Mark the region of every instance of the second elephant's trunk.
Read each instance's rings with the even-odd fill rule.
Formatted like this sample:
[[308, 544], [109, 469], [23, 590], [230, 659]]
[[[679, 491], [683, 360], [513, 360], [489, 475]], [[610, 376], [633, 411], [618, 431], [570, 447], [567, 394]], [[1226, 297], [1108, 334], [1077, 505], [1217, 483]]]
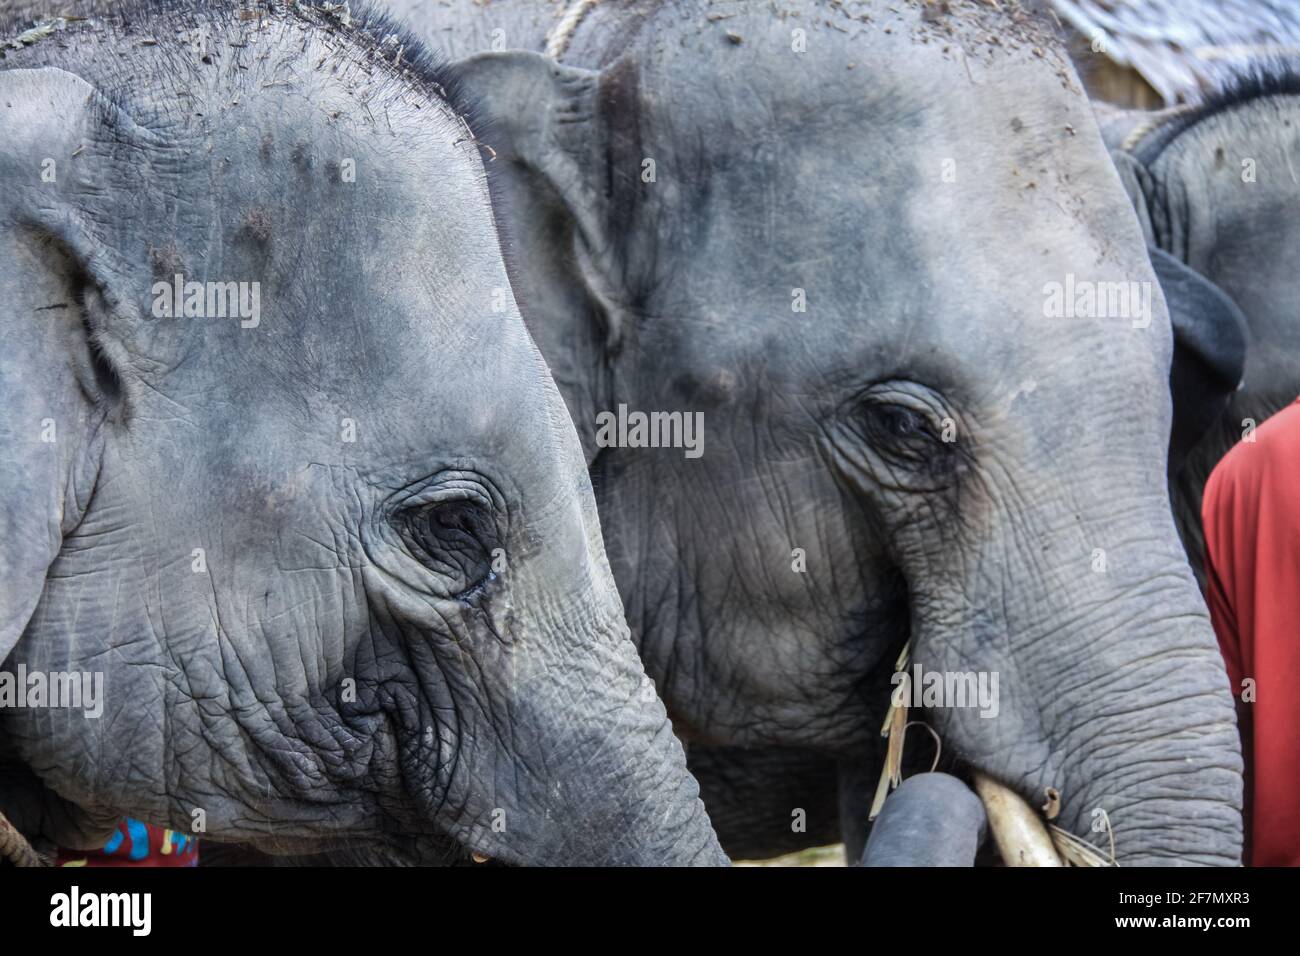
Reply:
[[[1030, 556], [1012, 579], [1037, 583], [1017, 590], [986, 585], [959, 603], [926, 594], [915, 604], [913, 654], [922, 681], [972, 673], [995, 691], [996, 701], [971, 706], [940, 696], [931, 718], [947, 746], [975, 769], [1011, 786], [1035, 808], [1044, 805], [1048, 787], [1061, 792], [1060, 827], [1088, 842], [1121, 865], [1237, 864], [1241, 856], [1241, 761], [1232, 699], [1206, 611], [1178, 547], [1166, 503], [1154, 500], [1107, 527], [1058, 535], [1051, 545], [998, 542], [994, 551], [1001, 562], [1011, 553]], [[954, 573], [946, 580], [970, 580]]]

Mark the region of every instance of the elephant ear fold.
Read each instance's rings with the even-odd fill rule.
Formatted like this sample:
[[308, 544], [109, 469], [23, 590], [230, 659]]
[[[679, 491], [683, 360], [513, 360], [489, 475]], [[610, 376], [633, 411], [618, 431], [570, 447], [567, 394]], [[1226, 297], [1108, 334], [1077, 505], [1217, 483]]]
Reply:
[[601, 72], [563, 65], [537, 52], [516, 50], [477, 54], [455, 64], [455, 74], [476, 105], [476, 137], [494, 152], [488, 168], [500, 162], [506, 170], [540, 177], [567, 209], [585, 240], [593, 241], [603, 231], [605, 206], [602, 177], [593, 175], [595, 169], [605, 164], [607, 133], [600, 114]]
[[1147, 200], [1151, 187], [1150, 174], [1142, 163], [1129, 153], [1117, 149], [1111, 151], [1110, 155], [1121, 182], [1136, 212], [1146, 242], [1150, 245], [1155, 242], [1154, 230]]
[[[639, 169], [617, 169], [611, 159], [618, 135], [610, 118], [636, 114], [629, 102], [636, 94], [628, 63], [619, 60], [602, 71], [574, 68], [528, 50], [474, 55], [456, 63], [453, 71], [468, 99], [476, 102], [471, 114], [477, 140], [494, 151], [487, 164], [498, 221], [515, 290], [531, 332], [565, 395], [590, 385], [590, 368], [603, 368], [621, 345], [620, 308], [622, 273], [617, 258], [620, 213], [639, 189]], [[595, 453], [592, 436], [580, 426], [589, 461]]]
[[1150, 257], [1169, 309], [1174, 336], [1174, 350], [1170, 376], [1173, 416], [1169, 461], [1170, 474], [1176, 472], [1192, 448], [1222, 415], [1244, 376], [1248, 339], [1246, 320], [1240, 309], [1222, 289], [1161, 249], [1149, 248]]
[[89, 437], [118, 381], [92, 346], [84, 302], [96, 283], [93, 276], [110, 257], [84, 236], [74, 195], [83, 195], [100, 150], [93, 144], [103, 102], [86, 81], [60, 69], [0, 70], [0, 258], [0, 662], [6, 657], [25, 629], [44, 589], [45, 577], [79, 508], [76, 496], [86, 496]]

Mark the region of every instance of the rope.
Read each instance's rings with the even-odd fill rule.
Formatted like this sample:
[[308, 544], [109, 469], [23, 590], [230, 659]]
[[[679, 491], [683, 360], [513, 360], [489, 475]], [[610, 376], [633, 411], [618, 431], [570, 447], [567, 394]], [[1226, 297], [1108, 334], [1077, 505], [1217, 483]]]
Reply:
[[1149, 119], [1141, 122], [1129, 132], [1120, 145], [1120, 150], [1130, 154], [1145, 137], [1160, 127], [1161, 121], [1157, 119]]
[[544, 55], [559, 61], [567, 50], [578, 28], [585, 17], [601, 0], [573, 0], [557, 25], [548, 35]]
[[1152, 114], [1149, 118], [1142, 121], [1129, 132], [1121, 143], [1119, 149], [1124, 152], [1132, 153], [1146, 137], [1162, 128], [1165, 124], [1191, 109], [1189, 105], [1183, 105], [1168, 111], [1162, 111]]
[[23, 835], [12, 825], [4, 814], [0, 812], [0, 857], [8, 860], [18, 867], [42, 867], [47, 865], [46, 861], [35, 851]]

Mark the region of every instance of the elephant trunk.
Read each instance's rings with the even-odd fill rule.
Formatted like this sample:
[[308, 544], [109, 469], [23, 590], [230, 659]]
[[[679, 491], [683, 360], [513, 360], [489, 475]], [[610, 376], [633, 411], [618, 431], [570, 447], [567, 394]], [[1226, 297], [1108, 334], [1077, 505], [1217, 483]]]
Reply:
[[[1146, 502], [1122, 502], [1123, 514], [1104, 528], [1083, 528], [1075, 516], [1083, 509], [1071, 506], [1067, 522], [1056, 516], [1054, 537], [1034, 535], [1033, 543], [996, 540], [976, 561], [1018, 585], [963, 588], [957, 597], [923, 593], [914, 603], [913, 662], [944, 677], [977, 667], [996, 698], [974, 707], [942, 698], [930, 718], [948, 747], [976, 770], [1020, 793], [1035, 808], [1044, 806], [1049, 788], [1060, 792], [1060, 816], [1053, 822], [1122, 865], [1237, 864], [1241, 854], [1241, 761], [1232, 696], [1204, 605], [1177, 542], [1165, 497], [1153, 495]], [[1034, 565], [1006, 571], [1009, 554]], [[971, 581], [969, 566], [945, 580]]]
[[[1147, 612], [1105, 640], [1098, 640], [1087, 679], [1063, 687], [1058, 709], [1066, 720], [1054, 734], [1053, 750], [1060, 758], [1063, 804], [1060, 825], [1091, 842], [1106, 854], [1113, 843], [1116, 860], [1123, 865], [1235, 865], [1240, 862], [1242, 781], [1239, 742], [1225, 671], [1197, 595], [1191, 594], [1175, 606], [1152, 601]], [[1071, 711], [1085, 719], [1069, 720]]]
[[539, 801], [545, 808], [546, 823], [536, 828], [542, 836], [537, 845], [526, 849], [527, 861], [556, 865], [612, 866], [725, 866], [729, 862], [721, 848], [701, 800], [697, 784], [687, 770], [684, 753], [658, 700], [651, 704], [640, 700], [620, 714], [608, 714], [599, 726], [558, 728], [552, 767], [541, 779], [549, 785]]
[[[538, 661], [526, 643], [519, 649], [523, 657], [512, 668], [515, 680], [501, 687], [496, 712], [510, 714], [503, 737], [499, 726], [479, 728], [465, 736], [467, 746], [457, 754], [465, 801], [478, 821], [463, 836], [476, 855], [515, 864], [561, 866], [675, 866], [728, 865], [664, 707], [647, 677], [621, 622], [574, 637], [582, 652]], [[482, 750], [479, 741], [495, 741]]]
[[700, 796], [697, 783], [686, 769], [684, 753], [665, 717], [650, 746], [648, 762], [637, 761], [621, 774], [614, 768], [610, 789], [584, 813], [583, 823], [593, 835], [603, 835], [605, 842], [597, 841], [580, 848], [574, 862], [595, 865], [624, 866], [725, 866], [730, 864], [718, 841]]

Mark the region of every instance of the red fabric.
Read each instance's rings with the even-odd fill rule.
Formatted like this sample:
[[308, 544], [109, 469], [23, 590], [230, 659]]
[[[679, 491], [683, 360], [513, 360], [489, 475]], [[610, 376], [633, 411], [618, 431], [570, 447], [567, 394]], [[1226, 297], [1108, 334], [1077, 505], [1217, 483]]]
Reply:
[[[1300, 404], [1300, 399], [1259, 425], [1253, 442], [1241, 441], [1214, 469], [1205, 488], [1202, 510], [1206, 547], [1207, 601], [1237, 704], [1246, 768], [1246, 863], [1259, 866], [1300, 866], [1300, 542]], [[1254, 701], [1243, 700], [1243, 681], [1254, 680]]]
[[55, 865], [62, 867], [193, 867], [198, 865], [198, 840], [190, 835], [127, 818], [119, 824], [116, 831], [103, 848], [90, 852], [59, 849]]

